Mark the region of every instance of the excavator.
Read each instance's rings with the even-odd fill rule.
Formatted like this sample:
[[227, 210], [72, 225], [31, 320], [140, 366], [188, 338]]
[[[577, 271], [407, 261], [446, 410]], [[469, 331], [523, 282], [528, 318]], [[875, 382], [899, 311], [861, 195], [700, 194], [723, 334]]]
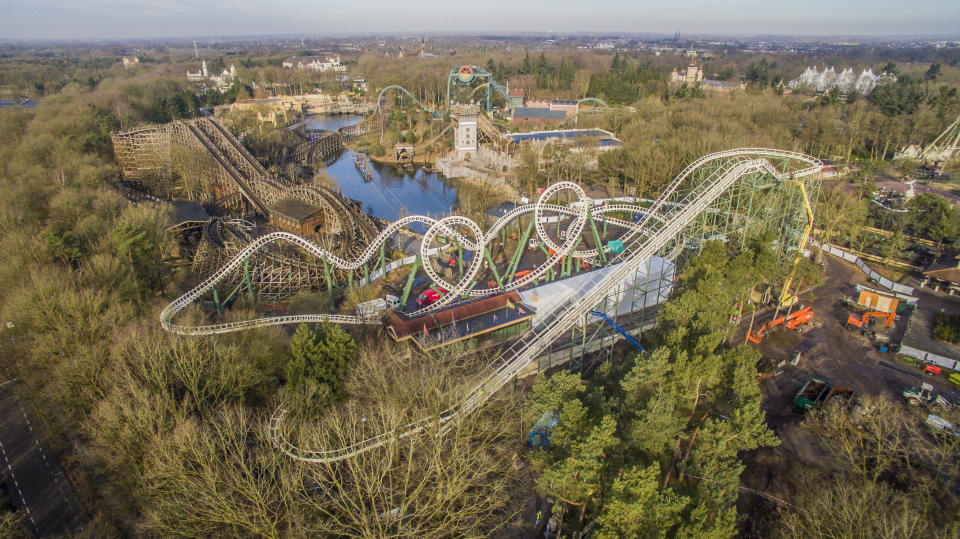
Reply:
[[861, 328], [865, 326], [869, 327], [872, 319], [877, 318], [881, 319], [886, 318], [885, 327], [891, 326], [895, 318], [895, 313], [875, 312], [867, 312], [861, 317], [855, 314], [851, 314], [846, 321], [846, 327], [854, 326], [858, 328]]
[[794, 331], [800, 331], [800, 326], [808, 324], [812, 321], [814, 313], [811, 307], [806, 307], [790, 314], [776, 318], [763, 325], [752, 335], [748, 333], [747, 339], [757, 344], [761, 342], [764, 334], [767, 330], [775, 326], [782, 325], [787, 328]]

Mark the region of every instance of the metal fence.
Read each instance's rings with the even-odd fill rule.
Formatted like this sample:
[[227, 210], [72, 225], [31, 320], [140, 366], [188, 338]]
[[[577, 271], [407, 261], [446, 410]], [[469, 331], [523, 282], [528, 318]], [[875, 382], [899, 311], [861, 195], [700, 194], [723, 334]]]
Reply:
[[905, 345], [901, 344], [899, 353], [928, 363], [931, 363], [954, 370], [960, 370], [960, 362], [953, 359], [942, 356]]
[[[897, 283], [881, 275], [868, 266], [861, 258], [832, 245], [827, 244], [822, 246], [823, 251], [843, 259], [854, 264], [870, 278], [877, 282], [881, 286], [895, 292], [912, 296], [915, 288]], [[811, 240], [812, 243], [817, 244]]]

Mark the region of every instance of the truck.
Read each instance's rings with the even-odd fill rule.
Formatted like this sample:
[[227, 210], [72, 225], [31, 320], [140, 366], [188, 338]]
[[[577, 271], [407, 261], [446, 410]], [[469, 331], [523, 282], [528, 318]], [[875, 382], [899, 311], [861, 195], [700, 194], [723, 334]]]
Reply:
[[796, 411], [802, 413], [818, 406], [830, 404], [844, 406], [852, 403], [855, 392], [854, 388], [832, 383], [824, 378], [812, 377], [804, 384], [794, 397], [794, 407]]
[[825, 405], [842, 406], [852, 404], [855, 393], [855, 389], [845, 386], [834, 384], [823, 401]]
[[820, 402], [824, 401], [831, 388], [831, 384], [826, 380], [817, 377], [813, 377], [806, 381], [806, 382], [796, 394], [793, 401], [794, 408], [797, 412], [802, 413], [816, 407]]
[[928, 383], [924, 383], [919, 387], [910, 387], [902, 391], [901, 394], [911, 406], [917, 406], [924, 405], [929, 406], [935, 406], [945, 410], [951, 408], [951, 404], [949, 400], [941, 394], [937, 393], [932, 385]]
[[420, 294], [416, 299], [417, 306], [422, 308], [431, 304], [439, 300], [442, 296], [446, 294], [447, 290], [437, 285], [436, 287], [427, 289]]
[[389, 310], [399, 308], [400, 301], [398, 297], [390, 294], [388, 294], [383, 297], [357, 304], [357, 313], [359, 317], [367, 319], [377, 318]]

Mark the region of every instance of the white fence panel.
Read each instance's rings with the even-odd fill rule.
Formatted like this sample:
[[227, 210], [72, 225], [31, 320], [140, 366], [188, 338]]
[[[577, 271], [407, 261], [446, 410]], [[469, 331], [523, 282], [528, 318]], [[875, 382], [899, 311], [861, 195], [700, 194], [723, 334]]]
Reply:
[[960, 366], [960, 362], [932, 353], [901, 344], [899, 353], [925, 362], [930, 363], [954, 370], [958, 370]]
[[[823, 251], [853, 263], [860, 269], [870, 278], [876, 281], [883, 287], [893, 291], [908, 295], [913, 295], [914, 288], [902, 284], [896, 283], [889, 279], [883, 277], [871, 268], [861, 259], [857, 256], [835, 246], [827, 244], [823, 246]], [[814, 245], [818, 245], [816, 241], [810, 240]]]

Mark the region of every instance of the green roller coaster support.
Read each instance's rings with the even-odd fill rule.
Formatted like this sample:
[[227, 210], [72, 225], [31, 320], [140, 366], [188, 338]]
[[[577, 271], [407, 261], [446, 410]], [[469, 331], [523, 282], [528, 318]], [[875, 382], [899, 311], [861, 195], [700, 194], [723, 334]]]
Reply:
[[[551, 266], [547, 271], [547, 281], [552, 282], [555, 277], [555, 269]], [[549, 251], [541, 242], [539, 246], [546, 256], [548, 260], [550, 256]]]
[[462, 300], [468, 300], [469, 298], [469, 293], [475, 288], [479, 281], [472, 281], [470, 285], [466, 288], [461, 297]]
[[597, 229], [595, 221], [592, 216], [592, 211], [588, 209], [587, 215], [591, 228], [594, 237], [597, 250], [599, 254], [599, 259], [604, 266], [606, 263], [606, 258], [601, 241], [601, 237]]
[[213, 287], [212, 293], [213, 291], [213, 297], [215, 306], [217, 311], [218, 317], [222, 317], [223, 313], [223, 308], [221, 303], [219, 299], [219, 295], [217, 289]]
[[[576, 273], [579, 273], [581, 266], [578, 260], [573, 257], [572, 254], [573, 251], [571, 251], [571, 255], [568, 255], [568, 259], [570, 268], [570, 271], [567, 273], [571, 276]], [[579, 248], [582, 242], [582, 237], [579, 237], [574, 249], [575, 252]]]
[[[562, 265], [562, 272], [561, 276], [564, 278], [569, 277], [573, 275], [574, 265], [574, 259], [572, 255], [568, 254], [564, 259]], [[579, 239], [576, 245], [575, 245], [573, 250], [576, 250], [580, 244]]]
[[225, 306], [230, 303], [230, 302], [239, 291], [244, 287], [246, 283], [242, 280], [241, 283], [234, 287], [232, 291], [228, 294], [227, 298], [222, 301], [222, 305]]
[[601, 219], [602, 217], [602, 228], [603, 236], [606, 237], [607, 231], [607, 217], [605, 213], [603, 213]]
[[405, 285], [403, 291], [400, 301], [401, 308], [403, 308], [406, 304], [413, 286], [417, 270], [418, 270], [421, 264], [421, 256], [417, 255], [416, 257]]
[[386, 265], [385, 254], [386, 244], [382, 242], [380, 249], [380, 259], [379, 266], [382, 273], [381, 277], [385, 277], [386, 270], [385, 269]]
[[353, 286], [353, 270], [348, 270], [348, 274], [347, 287], [350, 288]]
[[503, 283], [501, 277], [497, 271], [496, 266], [493, 260], [489, 250], [487, 247], [484, 247], [484, 255], [493, 274], [499, 288], [503, 288]]
[[534, 227], [535, 219], [531, 218], [526, 228], [520, 237], [519, 242], [508, 266], [505, 274], [505, 278], [508, 284], [513, 281], [514, 274], [517, 269], [525, 247], [529, 239], [531, 233]]
[[244, 261], [244, 279], [247, 285], [247, 289], [249, 301], [253, 304], [257, 303], [256, 302], [256, 298], [252, 286], [252, 281], [249, 268], [249, 258]]
[[[498, 94], [509, 104], [510, 100], [507, 91], [506, 87], [502, 86], [495, 81], [492, 74], [479, 66], [456, 66], [450, 72], [448, 76], [446, 92], [446, 109], [449, 110], [451, 103], [451, 89], [454, 84], [470, 84], [481, 78], [486, 81], [485, 110], [488, 112], [492, 110], [492, 99], [494, 90]], [[463, 67], [469, 67], [471, 72], [469, 78], [465, 80], [460, 78], [460, 69]], [[474, 89], [474, 93], [478, 89], [485, 85], [481, 85]]]
[[364, 267], [364, 273], [365, 281], [368, 285], [370, 282], [370, 277], [369, 264], [365, 263], [363, 267]]
[[326, 277], [328, 292], [329, 297], [332, 299], [333, 295], [333, 291], [334, 283], [333, 276], [328, 263], [324, 257], [322, 260]]
[[461, 243], [457, 240], [456, 244], [458, 252], [458, 265], [459, 275], [462, 280], [463, 274], [463, 249]]
[[219, 312], [239, 293], [242, 288], [246, 287], [248, 293], [248, 297], [252, 304], [255, 303], [255, 296], [252, 289], [252, 282], [249, 270], [249, 258], [244, 263], [244, 277], [241, 281], [222, 302], [216, 301], [220, 305]]

